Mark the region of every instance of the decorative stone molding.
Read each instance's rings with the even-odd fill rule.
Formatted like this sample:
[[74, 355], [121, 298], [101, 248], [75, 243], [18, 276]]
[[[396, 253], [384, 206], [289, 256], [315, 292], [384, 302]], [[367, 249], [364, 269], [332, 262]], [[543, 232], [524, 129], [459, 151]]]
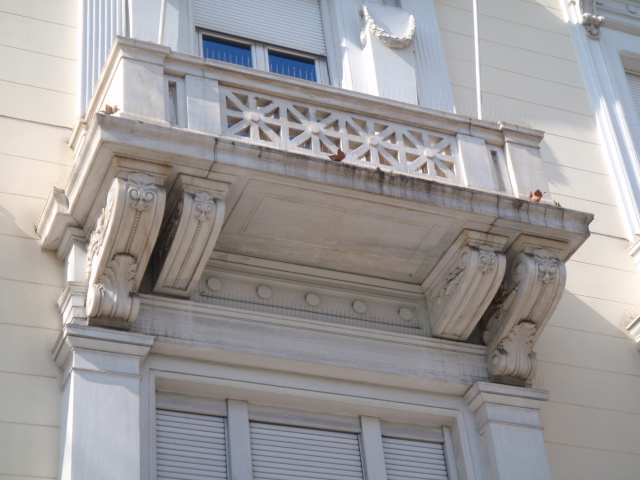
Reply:
[[412, 43], [414, 39], [416, 31], [416, 23], [414, 15], [409, 15], [409, 24], [406, 33], [400, 36], [390, 34], [377, 24], [369, 11], [368, 7], [363, 5], [359, 11], [362, 21], [362, 29], [360, 35], [361, 44], [365, 46], [367, 42], [366, 31], [367, 29], [386, 46], [393, 49], [403, 49], [409, 47]]
[[506, 259], [501, 251], [507, 241], [506, 237], [471, 231], [464, 231], [444, 256], [423, 285], [426, 295], [432, 332], [432, 336], [457, 340], [466, 340], [471, 334], [499, 287], [506, 269]]
[[171, 192], [172, 204], [166, 217], [156, 255], [158, 262], [158, 274], [153, 292], [186, 298], [190, 298], [197, 285], [203, 270], [215, 245], [223, 223], [225, 206], [224, 197], [228, 190], [228, 184], [188, 176], [180, 175]]
[[152, 251], [161, 224], [165, 201], [165, 191], [156, 185], [152, 177], [143, 173], [129, 173], [126, 180], [117, 177], [111, 185], [105, 206], [91, 235], [87, 256], [89, 282], [86, 309], [90, 324], [106, 325], [126, 328], [137, 317], [139, 302], [136, 293]]
[[579, 6], [582, 17], [582, 24], [585, 28], [588, 36], [593, 39], [598, 39], [600, 34], [600, 28], [605, 18], [596, 14], [596, 0], [579, 0]]
[[555, 309], [563, 293], [566, 279], [566, 269], [564, 263], [558, 257], [558, 252], [562, 247], [551, 241], [523, 235], [513, 244], [508, 253], [508, 268], [504, 279], [484, 318], [486, 326], [482, 336], [487, 345], [488, 369], [494, 380], [501, 383], [524, 384], [535, 374], [537, 362], [533, 347], [543, 328]]

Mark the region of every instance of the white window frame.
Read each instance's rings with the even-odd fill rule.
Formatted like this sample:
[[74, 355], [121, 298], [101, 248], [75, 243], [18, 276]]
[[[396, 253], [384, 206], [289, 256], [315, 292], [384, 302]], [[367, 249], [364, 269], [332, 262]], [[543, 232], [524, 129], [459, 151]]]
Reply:
[[[229, 416], [231, 401], [236, 411], [231, 422], [238, 426], [238, 406], [246, 405], [246, 421], [244, 445], [236, 443], [232, 446], [228, 443], [228, 469], [233, 470], [233, 454], [246, 459], [251, 450], [248, 423], [253, 420], [296, 426], [359, 433], [362, 448], [375, 450], [376, 444], [382, 453], [382, 436], [442, 442], [450, 480], [474, 480], [477, 467], [472, 458], [469, 434], [475, 431], [475, 423], [465, 412], [466, 407], [452, 399], [452, 404], [444, 406], [440, 397], [433, 406], [407, 402], [406, 398], [396, 401], [383, 400], [334, 392], [319, 392], [311, 395], [304, 379], [297, 389], [275, 385], [258, 387], [254, 381], [246, 381], [245, 375], [264, 377], [264, 373], [249, 369], [233, 380], [208, 375], [188, 361], [156, 357], [163, 368], [159, 370], [150, 363], [144, 369], [142, 395], [145, 399], [141, 413], [142, 467], [142, 480], [156, 479], [156, 457], [155, 416], [156, 408], [170, 409], [187, 412], [226, 417], [228, 435], [242, 435], [243, 428], [238, 429], [231, 425]], [[362, 461], [366, 480], [376, 480], [376, 476], [368, 472], [376, 471], [376, 462], [385, 461], [383, 456], [362, 454]], [[301, 381], [299, 375], [293, 375], [291, 379], [295, 384]], [[337, 380], [336, 386], [345, 384]], [[420, 393], [421, 403], [425, 395]]]
[[[227, 442], [227, 471], [237, 472], [248, 468], [246, 464], [246, 454], [251, 455], [251, 439], [246, 437], [252, 422], [257, 422], [354, 434], [358, 436], [360, 447], [360, 455], [365, 480], [376, 480], [378, 471], [384, 471], [385, 463], [383, 452], [383, 437], [429, 442], [442, 444], [447, 468], [447, 472], [450, 480], [458, 480], [453, 441], [450, 430], [447, 426], [436, 427], [387, 421], [383, 418], [367, 416], [347, 416], [251, 403], [242, 400], [198, 397], [183, 395], [178, 393], [156, 392], [153, 416], [153, 425], [155, 425], [155, 409], [169, 410], [221, 417], [226, 419]], [[152, 478], [156, 478], [157, 459], [154, 426], [153, 431]]]
[[[204, 48], [203, 41], [205, 37], [217, 38], [230, 41], [248, 46], [251, 50], [252, 64], [255, 69], [269, 72], [269, 51], [292, 55], [298, 57], [314, 61], [317, 81], [313, 83], [329, 84], [329, 75], [327, 65], [327, 61], [325, 57], [310, 54], [292, 49], [284, 48], [233, 36], [203, 29], [197, 29], [198, 47], [198, 52], [199, 56], [204, 57]], [[302, 80], [295, 77], [287, 76], [289, 78], [293, 78], [297, 80]]]

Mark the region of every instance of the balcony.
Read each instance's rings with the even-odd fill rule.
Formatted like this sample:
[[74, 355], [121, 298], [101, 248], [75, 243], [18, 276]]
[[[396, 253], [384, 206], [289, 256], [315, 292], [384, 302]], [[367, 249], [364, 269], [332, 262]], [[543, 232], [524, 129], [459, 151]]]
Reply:
[[374, 331], [486, 344], [490, 375], [512, 382], [527, 381], [536, 365], [532, 347], [561, 296], [565, 278], [564, 263], [587, 237], [590, 215], [558, 207], [546, 194], [539, 204], [528, 200], [532, 190], [548, 191], [539, 148], [543, 132], [503, 123], [488, 122], [183, 54], [152, 44], [118, 37], [86, 114], [76, 127], [70, 142], [77, 158], [66, 190], [52, 192], [38, 227], [45, 249], [56, 250], [68, 265], [67, 286], [60, 302], [65, 322], [129, 328], [140, 315], [136, 329], [163, 336], [177, 319], [160, 311], [180, 297], [204, 316], [214, 311], [255, 311], [294, 323], [361, 332]]

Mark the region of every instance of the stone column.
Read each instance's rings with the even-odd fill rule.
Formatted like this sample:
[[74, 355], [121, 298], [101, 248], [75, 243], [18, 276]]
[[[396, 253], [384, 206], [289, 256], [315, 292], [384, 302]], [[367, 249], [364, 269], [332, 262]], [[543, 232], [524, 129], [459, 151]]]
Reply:
[[540, 407], [548, 400], [548, 392], [521, 387], [482, 382], [478, 382], [465, 394], [464, 398], [475, 416], [487, 470], [487, 478], [494, 480], [551, 480], [551, 474], [539, 416]]
[[60, 458], [60, 480], [109, 480], [122, 479], [133, 480], [140, 479], [140, 392], [141, 364], [153, 344], [153, 337], [119, 331], [73, 325], [65, 325], [54, 349], [54, 359], [63, 372], [63, 388]]

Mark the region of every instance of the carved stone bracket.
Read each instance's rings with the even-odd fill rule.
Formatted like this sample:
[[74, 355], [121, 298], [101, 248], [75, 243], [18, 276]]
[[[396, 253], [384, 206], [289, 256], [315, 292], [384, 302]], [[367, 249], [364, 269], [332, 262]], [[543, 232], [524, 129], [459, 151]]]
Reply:
[[89, 284], [87, 295], [86, 310], [90, 324], [125, 327], [136, 319], [139, 308], [139, 300], [136, 295], [136, 291], [142, 279], [159, 231], [165, 204], [165, 191], [155, 184], [154, 178], [143, 173], [129, 173], [127, 179], [117, 178], [112, 183], [106, 202], [92, 234], [87, 252], [87, 265]]
[[486, 328], [483, 333], [484, 340], [487, 345], [488, 369], [494, 380], [501, 383], [524, 384], [535, 374], [537, 362], [533, 347], [548, 320], [555, 309], [563, 293], [566, 279], [566, 269], [564, 263], [558, 257], [559, 243], [523, 235], [516, 241], [507, 254], [508, 260], [507, 272], [498, 292], [485, 315]]
[[423, 284], [425, 291], [433, 336], [457, 340], [466, 340], [470, 335], [482, 316], [502, 281], [506, 266], [506, 260], [502, 250], [507, 240], [506, 237], [471, 231], [464, 231], [452, 246]]
[[582, 17], [582, 24], [585, 28], [588, 36], [593, 39], [598, 39], [600, 34], [600, 28], [605, 18], [596, 14], [596, 0], [579, 0], [579, 6]]
[[223, 223], [225, 206], [224, 197], [228, 190], [228, 184], [180, 175], [173, 188], [170, 197], [172, 202], [162, 229], [161, 238], [156, 252], [158, 273], [153, 292], [186, 298], [190, 298], [215, 245]]
[[381, 41], [385, 45], [390, 48], [397, 49], [403, 49], [408, 47], [412, 44], [416, 31], [416, 22], [413, 15], [409, 15], [409, 25], [404, 35], [393, 35], [389, 33], [375, 22], [367, 6], [360, 7], [361, 23], [361, 29], [360, 40], [362, 45], [365, 46], [367, 42], [366, 30], [369, 29], [373, 35]]

